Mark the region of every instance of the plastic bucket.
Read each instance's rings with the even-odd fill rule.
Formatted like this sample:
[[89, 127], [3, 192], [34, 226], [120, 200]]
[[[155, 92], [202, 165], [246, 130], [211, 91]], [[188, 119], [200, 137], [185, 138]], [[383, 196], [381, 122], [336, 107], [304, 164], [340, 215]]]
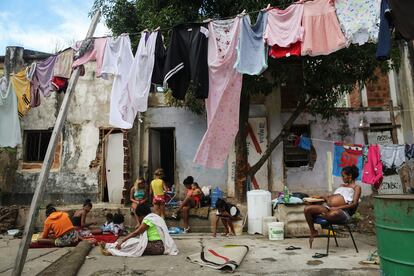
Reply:
[[262, 222], [263, 236], [268, 236], [269, 230], [269, 226], [268, 228], [269, 223], [276, 222], [277, 222], [277, 218], [272, 216], [266, 216], [268, 217], [263, 217]]
[[284, 238], [284, 222], [272, 222], [268, 224], [269, 236], [269, 240], [283, 240]]
[[243, 234], [243, 229], [244, 225], [243, 220], [235, 220], [237, 221], [233, 221], [233, 225], [236, 237], [237, 236], [239, 236]]

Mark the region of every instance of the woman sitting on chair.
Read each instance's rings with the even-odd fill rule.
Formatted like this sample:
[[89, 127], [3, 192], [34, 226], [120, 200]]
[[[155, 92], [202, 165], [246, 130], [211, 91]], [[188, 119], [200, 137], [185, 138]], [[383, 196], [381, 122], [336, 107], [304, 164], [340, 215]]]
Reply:
[[361, 187], [354, 182], [359, 177], [359, 172], [357, 167], [354, 165], [345, 167], [342, 170], [342, 178], [344, 183], [334, 191], [333, 195], [325, 196], [314, 196], [314, 198], [320, 198], [325, 200], [325, 203], [321, 205], [314, 205], [306, 206], [304, 210], [305, 217], [310, 229], [310, 237], [309, 239], [310, 247], [311, 249], [314, 238], [318, 235], [318, 233], [314, 226], [314, 217], [320, 216], [333, 223], [339, 223], [348, 221], [358, 205], [361, 194]]

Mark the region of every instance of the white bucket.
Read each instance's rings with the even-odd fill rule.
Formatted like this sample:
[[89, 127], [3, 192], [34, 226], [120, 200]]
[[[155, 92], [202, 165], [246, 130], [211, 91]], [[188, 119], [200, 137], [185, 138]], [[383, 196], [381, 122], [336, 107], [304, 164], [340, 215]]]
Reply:
[[284, 238], [284, 222], [272, 222], [268, 224], [269, 234], [269, 240], [283, 240]]
[[269, 226], [268, 228], [269, 223], [276, 222], [277, 220], [277, 218], [272, 216], [265, 216], [267, 217], [263, 217], [262, 222], [263, 236], [268, 236], [269, 230]]

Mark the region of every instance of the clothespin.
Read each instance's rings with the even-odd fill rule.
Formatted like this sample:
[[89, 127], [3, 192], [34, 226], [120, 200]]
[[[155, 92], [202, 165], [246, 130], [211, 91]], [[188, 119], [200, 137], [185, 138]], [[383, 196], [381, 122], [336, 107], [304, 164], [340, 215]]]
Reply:
[[147, 28], [142, 31], [144, 32], [149, 32], [149, 30]]
[[246, 15], [246, 10], [244, 9], [238, 16], [238, 17], [242, 17]]
[[160, 30], [160, 26], [159, 26], [153, 31], [156, 32]]
[[266, 11], [270, 10], [271, 6], [269, 3], [266, 8], [262, 9], [262, 11]]

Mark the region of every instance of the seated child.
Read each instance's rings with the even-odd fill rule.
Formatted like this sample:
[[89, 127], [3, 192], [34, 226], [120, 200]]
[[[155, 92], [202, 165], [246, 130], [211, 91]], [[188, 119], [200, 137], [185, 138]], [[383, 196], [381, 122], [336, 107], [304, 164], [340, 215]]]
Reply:
[[219, 220], [220, 218], [222, 222], [225, 229], [225, 231], [224, 235], [228, 236], [233, 235], [235, 235], [234, 227], [233, 225], [233, 221], [240, 220], [240, 212], [238, 208], [234, 205], [226, 202], [222, 199], [218, 199], [216, 203], [217, 212], [216, 216], [216, 220], [213, 233], [213, 237], [216, 237], [217, 228]]
[[110, 232], [111, 226], [113, 223], [113, 217], [114, 217], [112, 213], [107, 213], [106, 216], [106, 221], [101, 227], [102, 232]]
[[[125, 231], [124, 224], [124, 217], [122, 214], [116, 213], [113, 216], [110, 212], [108, 215], [107, 213], [107, 221], [101, 228], [102, 232], [110, 232], [117, 236], [122, 235]], [[112, 216], [113, 220], [109, 221]]]
[[203, 193], [201, 189], [198, 184], [198, 183], [195, 182], [191, 184], [192, 190], [191, 196], [194, 200], [195, 204], [196, 209], [197, 208], [201, 207], [201, 204], [200, 204]]

